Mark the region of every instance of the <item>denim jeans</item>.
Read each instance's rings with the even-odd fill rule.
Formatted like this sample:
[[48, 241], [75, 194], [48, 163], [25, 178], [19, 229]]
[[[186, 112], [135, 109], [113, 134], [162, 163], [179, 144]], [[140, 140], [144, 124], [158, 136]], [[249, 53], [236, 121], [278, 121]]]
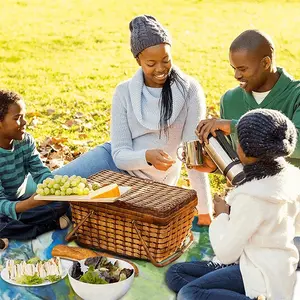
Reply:
[[231, 265], [227, 266], [216, 263], [204, 261], [200, 261], [196, 262], [189, 262], [176, 264], [170, 267], [166, 275], [166, 282], [169, 288], [178, 293], [177, 300], [198, 300], [202, 299], [209, 300], [229, 300], [233, 299], [238, 300], [249, 300], [250, 298], [245, 295], [244, 285], [239, 265]]
[[111, 143], [106, 143], [101, 145], [100, 145], [89, 151], [85, 153], [78, 158], [72, 161], [66, 165], [54, 171], [53, 174], [66, 175], [70, 176], [75, 175], [87, 178], [88, 177], [103, 170], [109, 170], [117, 172], [128, 173], [117, 168], [113, 160], [111, 153]]
[[46, 232], [60, 228], [58, 221], [61, 216], [69, 212], [69, 206], [68, 202], [49, 202], [49, 204], [44, 206], [37, 207], [24, 212], [18, 214], [18, 218], [19, 219], [15, 220], [5, 215], [0, 214], [0, 238], [5, 238], [19, 240], [27, 240], [36, 238], [37, 236]]

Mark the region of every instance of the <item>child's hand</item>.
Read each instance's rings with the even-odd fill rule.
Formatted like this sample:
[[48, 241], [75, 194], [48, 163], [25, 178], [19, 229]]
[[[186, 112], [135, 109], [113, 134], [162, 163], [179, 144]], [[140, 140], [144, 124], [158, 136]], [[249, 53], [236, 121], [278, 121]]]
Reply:
[[31, 197], [25, 200], [19, 201], [16, 205], [16, 213], [20, 213], [31, 209], [36, 207], [41, 206], [47, 205], [51, 202], [43, 200], [34, 200], [34, 196], [37, 194], [33, 194]]
[[224, 199], [219, 196], [219, 195], [216, 194], [215, 193], [213, 202], [214, 206], [214, 215], [216, 218], [219, 214], [224, 213], [229, 214], [230, 208], [230, 206], [226, 203]]
[[192, 166], [192, 168], [198, 171], [203, 172], [211, 173], [217, 170], [217, 167], [215, 163], [214, 162], [205, 151], [204, 149], [202, 152], [202, 154], [203, 164], [200, 166]]

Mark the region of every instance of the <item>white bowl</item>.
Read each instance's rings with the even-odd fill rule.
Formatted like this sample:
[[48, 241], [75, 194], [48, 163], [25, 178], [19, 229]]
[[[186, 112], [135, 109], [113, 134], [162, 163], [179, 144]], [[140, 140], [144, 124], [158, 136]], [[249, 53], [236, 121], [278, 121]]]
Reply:
[[[118, 282], [114, 283], [102, 284], [93, 284], [82, 282], [71, 277], [70, 273], [72, 268], [69, 269], [68, 273], [68, 277], [71, 285], [76, 294], [85, 300], [97, 300], [101, 299], [110, 300], [115, 300], [119, 299], [125, 295], [128, 291], [133, 283], [134, 277], [134, 268], [129, 263], [124, 261], [121, 259], [107, 258], [110, 262], [114, 263], [117, 259], [120, 268], [125, 268], [132, 269], [133, 273], [130, 277], [125, 280]], [[84, 265], [85, 259], [80, 261], [82, 271], [84, 272], [88, 270], [88, 267]]]

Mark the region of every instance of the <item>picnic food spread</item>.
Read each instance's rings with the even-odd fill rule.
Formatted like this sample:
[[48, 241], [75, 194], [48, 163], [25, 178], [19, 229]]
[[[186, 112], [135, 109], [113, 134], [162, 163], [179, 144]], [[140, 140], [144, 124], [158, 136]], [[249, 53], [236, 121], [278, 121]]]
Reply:
[[18, 283], [22, 284], [33, 285], [40, 284], [46, 281], [55, 282], [62, 278], [62, 268], [60, 258], [56, 257], [44, 261], [40, 260], [37, 256], [26, 261], [22, 260], [16, 260], [10, 259], [6, 261], [6, 267], [8, 274], [8, 278]]
[[120, 196], [121, 192], [119, 186], [115, 183], [107, 185], [102, 187], [98, 182], [88, 182], [88, 180], [79, 176], [74, 175], [70, 177], [66, 175], [63, 176], [59, 175], [55, 175], [54, 178], [46, 178], [42, 183], [37, 185], [37, 194], [38, 194], [35, 198], [38, 200], [48, 198], [59, 197], [55, 200], [60, 200], [72, 197], [77, 196], [76, 198], [83, 200], [87, 200], [111, 198], [116, 198]]
[[128, 278], [133, 274], [133, 270], [125, 268], [120, 268], [117, 260], [113, 263], [109, 261], [106, 257], [100, 256], [96, 257], [92, 257], [85, 260], [84, 265], [88, 267], [88, 270], [85, 272], [82, 271], [80, 262], [74, 262], [70, 273], [71, 277], [82, 282], [93, 284], [104, 284], [113, 283], [117, 282], [122, 281]]
[[46, 178], [42, 183], [37, 185], [37, 194], [44, 196], [55, 195], [55, 196], [78, 195], [88, 195], [92, 191], [99, 189], [100, 185], [97, 183], [88, 183], [87, 179], [79, 176], [74, 175], [70, 177], [66, 175], [63, 176], [59, 175], [55, 175], [54, 178]]
[[[66, 245], [60, 244], [55, 246], [54, 246], [51, 253], [53, 257], [58, 257], [67, 259], [72, 260], [82, 260], [91, 257], [103, 256], [111, 258], [117, 258], [111, 254], [101, 252], [97, 252], [90, 249], [78, 247], [71, 247]], [[122, 260], [130, 264], [134, 269], [135, 277], [139, 276], [139, 271], [137, 266], [132, 262], [126, 259], [122, 258]]]

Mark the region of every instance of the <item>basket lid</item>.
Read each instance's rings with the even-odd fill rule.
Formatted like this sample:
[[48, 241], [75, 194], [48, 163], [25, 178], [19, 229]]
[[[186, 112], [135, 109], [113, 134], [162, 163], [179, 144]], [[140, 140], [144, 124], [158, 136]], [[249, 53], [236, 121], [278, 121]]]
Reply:
[[113, 203], [108, 205], [116, 206], [160, 217], [167, 217], [176, 212], [183, 207], [198, 198], [197, 197], [196, 191], [168, 185], [150, 180], [140, 178], [108, 170], [104, 170], [89, 177], [89, 182], [97, 182], [102, 186], [115, 183], [121, 186], [129, 186], [132, 188], [120, 197]]

